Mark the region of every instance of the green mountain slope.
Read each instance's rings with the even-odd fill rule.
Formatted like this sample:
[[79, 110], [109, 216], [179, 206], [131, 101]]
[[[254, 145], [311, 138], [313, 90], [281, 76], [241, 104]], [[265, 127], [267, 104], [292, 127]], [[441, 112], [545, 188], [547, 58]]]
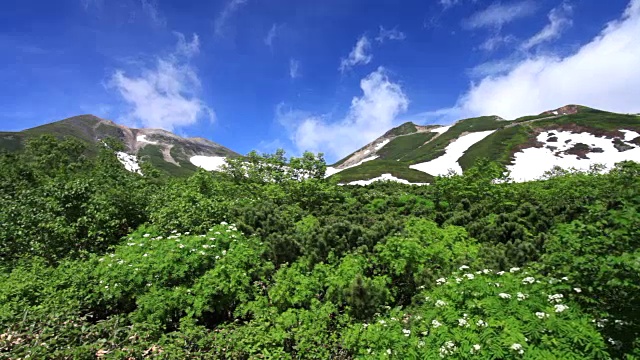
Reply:
[[[614, 113], [577, 105], [568, 105], [557, 109], [546, 111], [540, 114], [522, 117], [514, 120], [506, 120], [494, 115], [460, 120], [449, 127], [423, 126], [407, 123], [390, 130], [373, 142], [356, 151], [330, 167], [330, 173], [344, 183], [375, 178], [387, 173], [412, 182], [424, 182], [434, 178], [428, 169], [414, 170], [411, 165], [427, 163], [443, 157], [447, 152], [447, 147], [467, 135], [478, 132], [494, 131], [489, 135], [467, 147], [461, 155], [450, 163], [452, 168], [458, 167], [465, 171], [483, 157], [506, 166], [513, 164], [515, 154], [528, 148], [543, 146], [536, 137], [543, 132], [558, 131], [577, 133], [587, 133], [597, 137], [611, 139], [616, 145], [619, 151], [630, 150], [640, 143], [640, 137], [624, 140], [625, 134], [619, 130], [640, 131], [640, 116]], [[577, 144], [574, 152], [589, 151], [589, 146]]]
[[165, 174], [175, 176], [187, 176], [195, 172], [197, 168], [190, 160], [192, 156], [223, 157], [237, 157], [241, 155], [223, 146], [203, 138], [183, 138], [165, 130], [155, 129], [141, 129], [131, 128], [91, 115], [81, 115], [17, 132], [0, 132], [0, 150], [11, 151], [20, 151], [24, 146], [26, 139], [46, 134], [52, 135], [59, 138], [74, 137], [88, 144], [88, 155], [94, 155], [102, 140], [109, 137], [117, 139], [124, 144], [126, 153], [136, 155], [141, 159], [148, 161]]

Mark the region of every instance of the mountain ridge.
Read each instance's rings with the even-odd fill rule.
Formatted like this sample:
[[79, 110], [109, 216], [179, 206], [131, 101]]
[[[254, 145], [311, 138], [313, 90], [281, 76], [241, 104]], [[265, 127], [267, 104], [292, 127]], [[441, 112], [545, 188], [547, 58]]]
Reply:
[[[590, 147], [582, 143], [573, 143], [571, 137], [566, 139], [571, 148], [557, 147], [547, 144], [545, 139], [536, 139], [547, 131], [555, 131], [559, 134], [571, 133], [585, 141], [599, 142], [599, 136], [611, 140], [612, 146], [606, 143], [600, 145], [619, 152], [632, 151], [621, 158], [617, 153], [611, 154], [613, 158], [640, 161], [637, 145], [640, 141], [640, 136], [635, 136], [640, 129], [640, 120], [636, 115], [614, 113], [574, 104], [570, 104], [558, 108], [511, 120], [506, 120], [496, 115], [462, 119], [446, 126], [419, 125], [407, 122], [389, 130], [368, 144], [328, 167], [328, 176], [335, 176], [344, 184], [360, 184], [364, 181], [394, 177], [416, 183], [430, 183], [436, 175], [444, 175], [451, 169], [460, 174], [484, 156], [507, 167], [523, 166], [513, 162], [524, 152], [529, 153], [534, 149], [548, 149], [559, 159], [544, 157], [549, 154], [540, 154], [547, 162], [564, 164], [564, 157], [578, 152], [583, 163], [570, 163], [582, 169], [587, 162], [593, 163], [595, 159], [602, 160], [595, 155], [590, 158], [586, 153], [596, 153], [603, 149], [594, 145]], [[532, 174], [528, 174], [525, 179], [532, 180]], [[423, 127], [421, 132], [416, 131], [417, 127]], [[549, 137], [553, 143], [553, 135]]]
[[[0, 132], [0, 148], [9, 151], [16, 151], [21, 149], [28, 138], [48, 134], [61, 138], [68, 136], [77, 138], [90, 145], [89, 154], [94, 153], [102, 140], [108, 137], [112, 137], [121, 141], [125, 147], [124, 151], [119, 155], [119, 159], [131, 170], [133, 165], [129, 166], [136, 156], [151, 163], [160, 170], [170, 175], [186, 176], [195, 172], [199, 166], [212, 170], [219, 168], [221, 158], [242, 156], [226, 147], [202, 137], [182, 137], [164, 129], [142, 128], [134, 128], [119, 124], [113, 121], [89, 114], [79, 115], [16, 132]], [[201, 157], [197, 160], [211, 160], [209, 161], [199, 161], [197, 166], [193, 161], [194, 157]]]

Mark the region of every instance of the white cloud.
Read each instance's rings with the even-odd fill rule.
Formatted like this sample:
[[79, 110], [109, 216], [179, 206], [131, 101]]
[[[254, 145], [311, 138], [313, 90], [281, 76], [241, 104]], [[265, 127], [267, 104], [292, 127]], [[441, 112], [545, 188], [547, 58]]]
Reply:
[[217, 17], [214, 22], [214, 34], [217, 36], [223, 36], [226, 23], [232, 15], [240, 9], [243, 5], [247, 3], [248, 0], [231, 0], [223, 9]]
[[470, 89], [461, 97], [453, 108], [439, 110], [429, 115], [453, 120], [465, 117], [494, 114], [510, 119], [526, 115], [535, 114], [567, 104], [579, 104], [622, 113], [636, 113], [640, 112], [640, 45], [640, 0], [632, 0], [620, 19], [608, 23], [601, 33], [574, 53], [563, 57], [548, 55], [529, 56], [514, 63], [509, 71], [487, 76], [476, 82], [472, 82]]
[[184, 126], [191, 125], [203, 118], [214, 119], [214, 112], [197, 95], [200, 86], [200, 82], [195, 70], [189, 62], [190, 58], [199, 52], [199, 38], [195, 33], [191, 41], [187, 42], [182, 34], [178, 34], [178, 41], [175, 51], [170, 55], [156, 59], [154, 68], [145, 68], [141, 70], [140, 76], [130, 76], [120, 69], [116, 70], [110, 79], [109, 86], [117, 90], [124, 100], [131, 108], [129, 112], [124, 115], [124, 121], [141, 125], [145, 127], [158, 128], [169, 130]]
[[399, 85], [390, 81], [384, 68], [380, 67], [360, 81], [360, 85], [363, 95], [352, 99], [350, 108], [345, 117], [335, 122], [328, 121], [329, 115], [316, 116], [307, 112], [296, 110], [285, 110], [282, 104], [277, 108], [276, 115], [279, 122], [289, 131], [292, 141], [300, 151], [309, 150], [315, 152], [321, 151], [328, 154], [330, 158], [339, 158], [345, 156], [356, 148], [362, 146], [378, 137], [390, 128], [397, 124], [397, 116], [406, 111], [409, 103], [408, 99]]
[[343, 58], [340, 65], [339, 69], [342, 73], [347, 70], [356, 65], [362, 64], [366, 64], [370, 63], [373, 57], [369, 52], [371, 45], [369, 39], [364, 35], [359, 39], [347, 58]]
[[500, 28], [504, 25], [517, 19], [531, 15], [536, 11], [536, 4], [531, 0], [522, 0], [524, 1], [515, 2], [507, 4], [503, 4], [499, 2], [494, 3], [485, 9], [474, 14], [470, 17], [464, 20], [462, 26], [468, 29], [473, 29], [487, 27]]
[[289, 64], [289, 74], [292, 79], [298, 78], [300, 75], [300, 63], [298, 60], [291, 58]]
[[523, 50], [527, 50], [544, 42], [550, 41], [559, 38], [561, 34], [564, 30], [572, 25], [572, 21], [569, 17], [572, 11], [572, 7], [567, 3], [564, 3], [559, 6], [551, 10], [548, 15], [549, 23], [539, 32], [523, 43], [522, 48]]
[[382, 26], [380, 26], [380, 31], [378, 37], [376, 37], [376, 41], [382, 43], [387, 40], [403, 40], [407, 37], [406, 36], [403, 32], [400, 31], [395, 28], [387, 30]]
[[265, 45], [269, 46], [267, 47], [272, 47], [273, 43], [273, 41], [277, 35], [278, 28], [277, 24], [273, 24], [264, 40]]

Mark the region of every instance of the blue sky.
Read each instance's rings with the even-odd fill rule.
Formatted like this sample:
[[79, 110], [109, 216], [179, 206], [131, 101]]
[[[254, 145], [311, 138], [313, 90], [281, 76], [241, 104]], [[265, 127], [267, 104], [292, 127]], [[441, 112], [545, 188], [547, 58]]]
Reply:
[[203, 136], [244, 154], [253, 149], [270, 153], [280, 146], [294, 156], [305, 150], [323, 152], [331, 163], [405, 121], [446, 124], [465, 117], [496, 114], [509, 119], [575, 103], [621, 112], [640, 113], [640, 0], [489, 0], [404, 0], [56, 0], [3, 0], [0, 15], [0, 130], [19, 130], [79, 114], [91, 113], [129, 126], [166, 128], [184, 136]]

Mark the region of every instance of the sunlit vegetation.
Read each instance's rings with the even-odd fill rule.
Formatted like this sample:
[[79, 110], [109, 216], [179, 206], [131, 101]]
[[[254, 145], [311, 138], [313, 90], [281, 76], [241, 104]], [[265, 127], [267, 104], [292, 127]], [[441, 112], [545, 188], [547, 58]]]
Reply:
[[[553, 171], [544, 182], [512, 183], [494, 180], [502, 176], [502, 165], [477, 159], [463, 175], [438, 176], [429, 187], [382, 183], [366, 187], [338, 186], [336, 179], [324, 179], [325, 165], [322, 156], [309, 153], [289, 159], [281, 152], [231, 160], [224, 173], [200, 171], [189, 177], [168, 179], [142, 158], [143, 175], [127, 172], [113, 155], [119, 145], [109, 141], [96, 157], [85, 157], [82, 142], [41, 136], [26, 143], [22, 152], [0, 154], [0, 358], [19, 359], [165, 358], [170, 359], [388, 359], [637, 359], [640, 355], [640, 261], [640, 165], [630, 162], [620, 163], [609, 174]], [[494, 126], [486, 119], [478, 125]]]

